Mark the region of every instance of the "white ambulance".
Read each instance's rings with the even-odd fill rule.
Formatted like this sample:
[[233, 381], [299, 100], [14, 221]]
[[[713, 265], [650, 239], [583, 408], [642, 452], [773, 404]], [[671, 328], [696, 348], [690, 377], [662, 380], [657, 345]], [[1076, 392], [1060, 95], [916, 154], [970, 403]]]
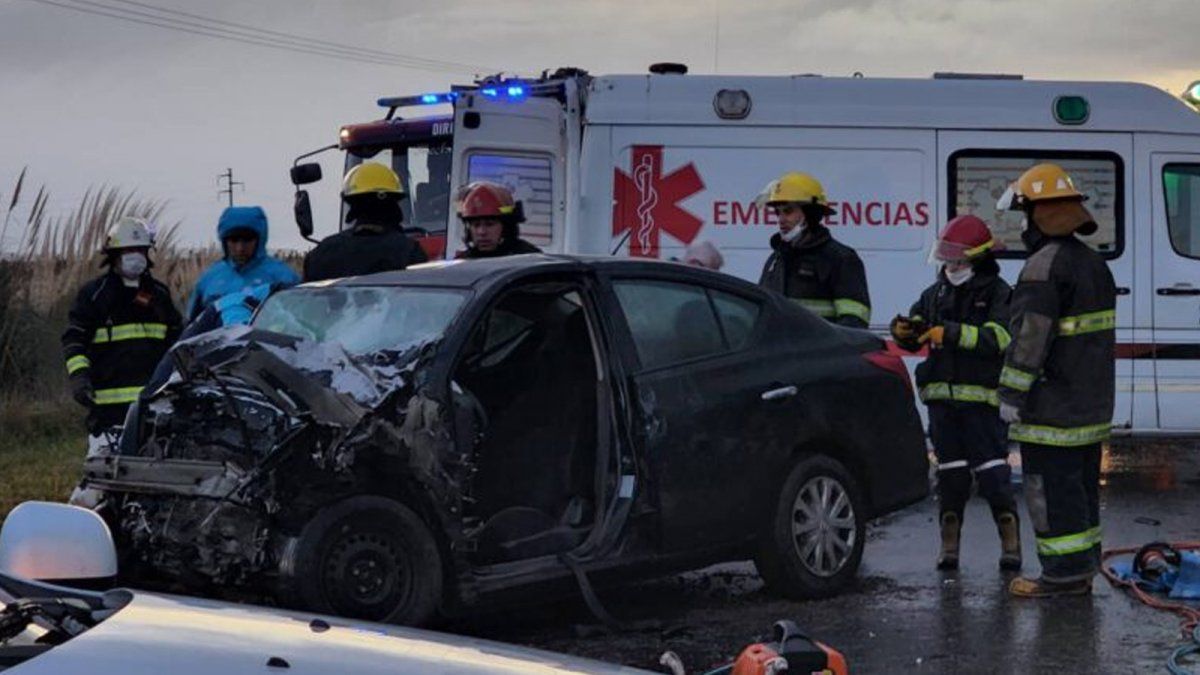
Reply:
[[[1023, 170], [1036, 163], [1053, 160], [1072, 173], [1100, 227], [1087, 241], [1108, 260], [1118, 285], [1116, 431], [1139, 434], [1200, 434], [1200, 114], [1181, 100], [1148, 85], [1129, 83], [1024, 81], [1018, 77], [939, 74], [930, 79], [829, 78], [816, 76], [695, 76], [665, 63], [646, 75], [593, 76], [568, 68], [535, 80], [493, 79], [445, 92], [379, 99], [389, 110], [386, 120], [342, 127], [338, 148], [346, 152], [346, 169], [366, 160], [389, 162], [411, 187], [405, 220], [430, 251], [452, 257], [462, 234], [449, 200], [456, 187], [481, 178], [509, 184], [525, 204], [524, 237], [547, 251], [674, 258], [691, 242], [710, 241], [723, 252], [728, 272], [757, 282], [776, 223], [754, 200], [767, 183], [786, 171], [806, 171], [821, 180], [836, 210], [827, 223], [836, 239], [855, 248], [865, 262], [872, 300], [871, 328], [884, 334], [890, 318], [906, 311], [936, 275], [925, 256], [941, 225], [957, 214], [974, 213], [990, 224], [1006, 247], [1000, 254], [1004, 276], [1013, 283], [1024, 256], [1020, 214], [996, 211], [996, 199]], [[297, 159], [292, 178], [298, 185], [320, 177]], [[428, 105], [417, 117], [403, 119], [396, 113]]]

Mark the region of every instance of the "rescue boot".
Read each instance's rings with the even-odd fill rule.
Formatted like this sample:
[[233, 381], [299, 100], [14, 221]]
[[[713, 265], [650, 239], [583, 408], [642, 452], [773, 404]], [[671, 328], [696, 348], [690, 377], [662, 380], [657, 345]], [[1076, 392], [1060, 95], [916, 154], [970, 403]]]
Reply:
[[958, 570], [959, 558], [961, 523], [961, 518], [957, 513], [948, 511], [942, 513], [940, 517], [941, 551], [937, 563], [937, 570]]
[[1079, 581], [1063, 583], [1049, 582], [1039, 577], [1035, 579], [1019, 577], [1010, 581], [1009, 588], [1010, 595], [1021, 598], [1046, 599], [1061, 597], [1090, 595], [1092, 591], [1092, 582], [1090, 578]]
[[1019, 528], [1019, 520], [1017, 514], [1010, 512], [1002, 512], [997, 514], [995, 520], [999, 534], [1001, 546], [1001, 555], [999, 561], [999, 568], [1004, 571], [1020, 571], [1022, 564], [1022, 555]]

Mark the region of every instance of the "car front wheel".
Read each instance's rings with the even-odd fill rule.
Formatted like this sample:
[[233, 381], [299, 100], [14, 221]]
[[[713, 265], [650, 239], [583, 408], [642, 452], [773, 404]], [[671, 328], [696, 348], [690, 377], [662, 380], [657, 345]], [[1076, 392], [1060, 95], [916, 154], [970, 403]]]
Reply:
[[441, 560], [437, 545], [423, 521], [408, 507], [392, 500], [373, 496], [356, 496], [337, 503], [319, 512], [302, 530], [295, 544], [291, 600], [311, 611], [379, 622], [415, 625], [426, 622], [435, 614], [441, 601], [443, 580]]
[[756, 564], [767, 585], [791, 598], [802, 599], [832, 596], [847, 586], [856, 574], [862, 557], [865, 532], [865, 509], [858, 484], [841, 463], [829, 457], [813, 454], [798, 461], [783, 484], [769, 530], [762, 536]]

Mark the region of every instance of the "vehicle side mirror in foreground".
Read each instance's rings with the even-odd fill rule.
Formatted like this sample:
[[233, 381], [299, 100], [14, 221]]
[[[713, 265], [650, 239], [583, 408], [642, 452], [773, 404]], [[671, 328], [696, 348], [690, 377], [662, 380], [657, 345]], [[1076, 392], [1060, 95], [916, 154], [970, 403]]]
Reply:
[[290, 170], [290, 175], [292, 183], [297, 186], [313, 183], [321, 180], [322, 176], [322, 171], [320, 163], [306, 163], [293, 166]]
[[299, 190], [295, 193], [294, 208], [294, 216], [301, 235], [306, 239], [310, 239], [314, 230], [312, 211], [308, 194], [306, 190]]
[[28, 501], [19, 505], [10, 512], [0, 529], [0, 573], [29, 580], [50, 581], [64, 585], [80, 585], [94, 587], [113, 580], [117, 574], [117, 556], [111, 532], [102, 518], [91, 510], [59, 503]]

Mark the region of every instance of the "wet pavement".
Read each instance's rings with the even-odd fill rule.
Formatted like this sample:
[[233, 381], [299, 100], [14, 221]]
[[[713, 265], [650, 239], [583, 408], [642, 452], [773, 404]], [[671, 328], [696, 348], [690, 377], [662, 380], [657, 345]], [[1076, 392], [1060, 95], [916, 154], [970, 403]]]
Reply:
[[[842, 651], [854, 673], [1100, 673], [1165, 672], [1165, 659], [1181, 640], [1176, 616], [1145, 607], [1097, 576], [1093, 596], [1045, 602], [1009, 598], [1004, 587], [1011, 576], [997, 570], [998, 538], [985, 503], [973, 498], [966, 515], [961, 569], [954, 574], [934, 571], [936, 503], [931, 499], [872, 525], [858, 582], [847, 594], [825, 601], [793, 602], [777, 599], [764, 590], [750, 563], [733, 563], [601, 594], [610, 610], [623, 618], [661, 622], [653, 629], [612, 632], [599, 629], [577, 603], [512, 614], [450, 629], [651, 669], [664, 649], [677, 651], [691, 673], [733, 658], [743, 645], [766, 637], [774, 620], [793, 618], [814, 637]], [[1158, 538], [1174, 541], [1200, 540], [1200, 441], [1163, 443], [1120, 443], [1105, 455], [1102, 501], [1105, 548], [1135, 546]], [[1031, 529], [1022, 511], [1022, 533], [1027, 573], [1038, 570]]]

